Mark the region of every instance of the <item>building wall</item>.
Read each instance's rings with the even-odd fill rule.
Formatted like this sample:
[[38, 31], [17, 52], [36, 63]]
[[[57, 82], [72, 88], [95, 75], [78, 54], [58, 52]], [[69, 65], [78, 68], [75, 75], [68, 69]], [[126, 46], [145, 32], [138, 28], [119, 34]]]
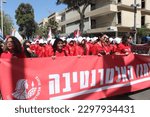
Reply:
[[[107, 28], [113, 26], [117, 28], [118, 27], [125, 31], [124, 29], [128, 30], [129, 31], [134, 25], [134, 12], [132, 8], [131, 9], [131, 4], [134, 4], [134, 0], [121, 0], [121, 5], [123, 6], [118, 6], [117, 8], [117, 4], [114, 4], [119, 0], [94, 0], [95, 2], [95, 9], [91, 10], [91, 6], [89, 5], [85, 12], [85, 17], [89, 19], [85, 22], [85, 26], [84, 31], [88, 31], [91, 30], [91, 20], [96, 20], [96, 27], [92, 29], [93, 33], [95, 30], [105, 31], [104, 30], [108, 31]], [[60, 26], [65, 26], [66, 31], [64, 31], [68, 34], [71, 33], [75, 30], [79, 29], [79, 22], [77, 22], [80, 18], [79, 13], [75, 10], [66, 10], [61, 14], [65, 14], [65, 20], [62, 22], [60, 22]], [[146, 14], [145, 11], [142, 15], [145, 15], [145, 22], [146, 24], [150, 24], [150, 15], [147, 14], [148, 10], [150, 10], [150, 0], [145, 0], [146, 3], [145, 4]], [[141, 27], [141, 12], [140, 9], [138, 9], [136, 17], [137, 15], [136, 23], [137, 21], [137, 28], [139, 28]], [[117, 25], [117, 12], [118, 12], [121, 11], [121, 24]], [[137, 0], [137, 4], [141, 4], [141, 0]], [[150, 29], [150, 25], [148, 25], [149, 27]]]
[[[76, 23], [73, 23], [66, 25], [66, 33], [68, 34], [73, 32], [78, 29], [79, 29], [79, 22], [74, 22]], [[85, 28], [84, 26], [84, 31], [88, 31], [86, 30], [90, 29], [89, 19], [88, 18], [84, 24]]]
[[147, 26], [147, 28], [150, 28], [150, 16], [149, 15], [145, 15], [145, 23]]
[[[134, 25], [134, 13], [133, 12], [125, 11], [121, 11], [122, 17], [122, 21], [121, 26], [128, 27], [133, 27]], [[141, 14], [139, 10], [137, 13], [136, 22], [137, 28], [140, 28], [141, 26]]]
[[[66, 20], [69, 20], [74, 18], [79, 17], [79, 13], [75, 10], [70, 10], [66, 12]], [[90, 10], [90, 6], [88, 6], [85, 11], [85, 13], [89, 12]], [[83, 8], [82, 6], [81, 9]]]
[[112, 3], [116, 3], [116, 1], [114, 0], [115, 1], [109, 0], [95, 0], [96, 5], [95, 3], [95, 5], [96, 9], [101, 7]]
[[104, 27], [111, 26], [115, 26], [116, 24], [116, 13], [111, 13], [113, 14], [108, 14], [103, 16], [97, 17], [95, 18], [96, 22], [96, 28]]
[[[122, 0], [121, 3], [125, 5], [131, 6], [131, 4], [134, 4], [134, 0]], [[141, 0], [136, 0], [137, 2], [137, 4], [141, 4]]]
[[145, 0], [145, 9], [150, 10], [150, 0]]

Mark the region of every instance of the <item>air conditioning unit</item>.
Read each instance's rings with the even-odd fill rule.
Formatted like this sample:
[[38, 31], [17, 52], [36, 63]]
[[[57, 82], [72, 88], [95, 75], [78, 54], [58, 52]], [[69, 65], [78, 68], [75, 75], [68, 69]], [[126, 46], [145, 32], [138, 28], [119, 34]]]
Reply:
[[111, 26], [107, 28], [107, 30], [112, 31], [118, 31], [117, 28], [118, 27], [112, 26]]

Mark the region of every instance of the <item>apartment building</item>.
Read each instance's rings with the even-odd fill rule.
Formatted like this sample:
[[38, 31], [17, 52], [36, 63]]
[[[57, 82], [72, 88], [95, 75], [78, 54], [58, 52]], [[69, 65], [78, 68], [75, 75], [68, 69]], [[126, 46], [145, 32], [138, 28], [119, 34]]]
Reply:
[[[150, 28], [150, 4], [149, 0], [93, 0], [92, 4], [88, 6], [85, 12], [84, 31], [85, 34], [92, 34], [107, 33], [112, 36], [119, 36], [126, 32], [133, 32], [134, 24], [135, 22], [136, 24], [136, 28], [140, 28], [145, 25], [149, 28]], [[62, 36], [63, 35], [69, 35], [79, 28], [79, 23], [80, 17], [77, 11], [75, 10], [70, 9], [66, 9], [63, 11], [58, 13], [54, 13], [49, 16], [49, 17], [44, 19], [40, 24], [40, 25], [44, 25], [44, 23], [49, 20], [47, 19], [54, 18], [59, 24], [59, 30]], [[134, 6], [135, 4], [137, 9], [136, 16], [136, 20], [134, 20], [135, 16], [135, 13]]]
[[[48, 21], [48, 20], [52, 19], [59, 23], [61, 20], [61, 15], [58, 15], [60, 14], [55, 12], [51, 14], [48, 16], [48, 17], [43, 19], [39, 24], [39, 26], [44, 26]], [[61, 28], [61, 27], [60, 26], [60, 28]]]
[[[136, 0], [136, 4], [135, 5], [135, 0], [93, 0], [93, 4], [89, 5], [85, 12], [84, 33], [91, 34], [97, 34], [101, 32], [104, 33], [108, 33], [113, 36], [116, 36], [121, 35], [126, 32], [131, 32], [133, 31], [134, 23], [136, 20], [136, 27], [139, 28], [142, 26], [147, 25], [150, 29], [150, 2], [147, 1], [149, 0]], [[77, 11], [69, 9], [67, 9], [62, 12], [58, 14], [61, 16], [61, 21], [59, 22], [61, 29], [61, 33], [65, 35], [66, 33], [67, 35], [71, 33], [75, 30], [79, 29], [79, 21], [80, 17]], [[135, 21], [134, 18], [134, 13], [135, 11], [133, 6], [136, 5], [137, 11], [136, 15], [136, 19]]]

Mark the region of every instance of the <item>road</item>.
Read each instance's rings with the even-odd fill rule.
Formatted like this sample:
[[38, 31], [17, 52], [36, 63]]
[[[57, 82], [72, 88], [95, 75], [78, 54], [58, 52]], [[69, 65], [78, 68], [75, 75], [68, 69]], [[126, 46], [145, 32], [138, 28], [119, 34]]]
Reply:
[[132, 93], [130, 93], [122, 95], [111, 97], [104, 99], [105, 100], [150, 100], [150, 88], [146, 89]]

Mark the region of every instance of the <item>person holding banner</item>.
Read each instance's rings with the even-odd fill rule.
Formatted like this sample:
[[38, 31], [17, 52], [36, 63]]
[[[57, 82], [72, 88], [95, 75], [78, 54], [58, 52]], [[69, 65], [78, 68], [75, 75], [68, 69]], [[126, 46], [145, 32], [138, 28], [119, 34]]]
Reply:
[[20, 42], [17, 38], [13, 36], [9, 36], [6, 40], [4, 47], [4, 52], [1, 54], [1, 58], [25, 58], [25, 56], [22, 50], [22, 46]]
[[66, 53], [68, 57], [70, 54], [69, 47], [66, 40], [63, 40], [63, 49]]
[[72, 41], [69, 41], [68, 47], [69, 49], [69, 53], [70, 51], [69, 56], [75, 56], [76, 54], [76, 48], [74, 40], [70, 40]]
[[131, 36], [126, 34], [126, 36], [125, 34], [122, 38], [122, 42], [117, 45], [117, 48], [116, 55], [130, 55], [128, 54], [132, 53], [131, 48], [132, 37]]
[[34, 51], [30, 49], [31, 42], [28, 40], [26, 40], [23, 44], [25, 56], [28, 58], [34, 57], [38, 57], [37, 56], [34, 52]]
[[106, 48], [106, 46], [104, 44], [107, 37], [108, 39], [107, 35], [102, 35], [104, 36], [100, 37], [95, 41], [97, 41], [94, 45], [92, 49], [92, 55], [96, 55], [100, 56], [107, 55]]
[[67, 56], [67, 54], [65, 50], [63, 48], [63, 40], [62, 40], [58, 38], [57, 38], [54, 43], [53, 46], [53, 52], [55, 53], [52, 55], [58, 57], [63, 56]]

